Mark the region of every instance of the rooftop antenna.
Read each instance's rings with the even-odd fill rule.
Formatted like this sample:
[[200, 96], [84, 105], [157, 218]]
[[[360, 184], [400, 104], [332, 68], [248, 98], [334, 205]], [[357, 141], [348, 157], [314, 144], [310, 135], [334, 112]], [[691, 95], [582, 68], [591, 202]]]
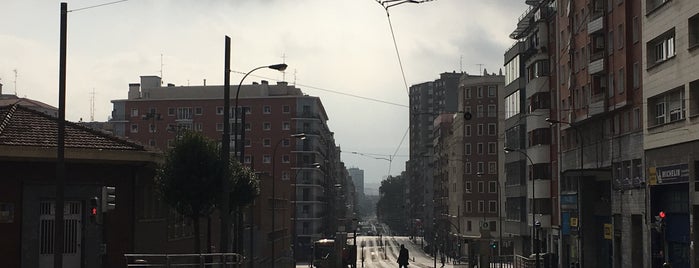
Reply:
[[89, 94], [91, 95], [90, 98], [91, 103], [90, 104], [90, 122], [94, 122], [94, 118], [95, 100], [95, 89], [93, 88], [91, 93]]
[[460, 72], [463, 73], [463, 55], [461, 55], [460, 58], [460, 64], [459, 62], [460, 66]]
[[294, 76], [293, 85], [296, 85], [297, 75], [297, 69], [294, 69]]
[[475, 64], [479, 66], [479, 74], [482, 74], [483, 71], [482, 68], [484, 64]]

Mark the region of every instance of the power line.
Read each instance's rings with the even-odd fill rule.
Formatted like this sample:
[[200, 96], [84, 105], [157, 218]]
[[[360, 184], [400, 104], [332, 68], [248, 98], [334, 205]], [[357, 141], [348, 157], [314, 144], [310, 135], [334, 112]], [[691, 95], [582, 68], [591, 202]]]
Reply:
[[120, 1], [116, 1], [100, 4], [86, 7], [70, 10], [66, 11], [68, 12], [72, 12], [84, 10], [98, 7], [115, 4], [118, 3], [127, 1], [129, 0], [118, 0]]

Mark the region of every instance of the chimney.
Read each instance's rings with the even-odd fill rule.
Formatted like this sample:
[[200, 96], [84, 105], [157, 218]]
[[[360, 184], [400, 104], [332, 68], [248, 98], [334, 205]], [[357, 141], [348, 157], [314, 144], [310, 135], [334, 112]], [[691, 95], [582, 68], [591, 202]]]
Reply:
[[264, 85], [268, 85], [268, 81], [266, 80], [261, 80], [261, 84]]
[[203, 86], [206, 86], [206, 79], [203, 79]]

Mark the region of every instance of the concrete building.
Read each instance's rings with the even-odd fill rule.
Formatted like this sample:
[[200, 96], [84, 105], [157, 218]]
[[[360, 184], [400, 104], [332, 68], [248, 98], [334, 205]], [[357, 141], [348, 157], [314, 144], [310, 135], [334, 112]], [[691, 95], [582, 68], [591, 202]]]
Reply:
[[354, 184], [355, 188], [355, 192], [357, 193], [357, 198], [362, 199], [363, 199], [364, 195], [365, 195], [364, 190], [364, 170], [360, 169], [356, 167], [353, 167], [348, 169], [349, 175]]
[[[332, 199], [340, 165], [339, 152], [327, 123], [328, 117], [319, 98], [302, 94], [301, 90], [284, 82], [279, 82], [275, 85], [264, 82], [241, 86], [239, 102], [243, 116], [238, 116], [238, 131], [235, 130], [235, 100], [231, 99], [231, 133], [238, 133], [240, 143], [238, 155], [242, 155], [243, 163], [261, 174], [261, 193], [250, 212], [246, 212], [244, 240], [248, 241], [252, 225], [254, 246], [251, 250], [247, 241], [240, 250], [246, 254], [253, 252], [252, 260], [259, 265], [269, 265], [272, 261], [269, 257], [274, 255], [277, 263], [281, 264], [290, 262], [292, 255], [289, 245], [294, 245], [293, 250], [298, 257], [309, 256], [312, 241], [333, 234], [337, 226]], [[113, 100], [112, 122], [115, 134], [165, 150], [182, 130], [197, 131], [214, 140], [220, 140], [223, 132], [223, 86], [161, 86], [160, 76], [142, 76], [140, 83], [129, 84], [128, 99]], [[294, 139], [290, 135], [304, 133], [305, 139]], [[235, 96], [236, 86], [231, 86], [231, 96]], [[231, 134], [231, 148], [235, 148], [233, 143], [235, 135]], [[273, 202], [276, 209], [272, 211]]]
[[[699, 48], [699, 1], [688, 1], [647, 0], [641, 1], [642, 11], [638, 17], [639, 22], [643, 27], [640, 35], [642, 51], [640, 59], [643, 84], [642, 116], [644, 138], [645, 164], [638, 167], [635, 162], [630, 169], [648, 170], [648, 205], [646, 213], [638, 216], [638, 221], [648, 222], [650, 226], [645, 225], [639, 232], [646, 233], [645, 237], [650, 243], [644, 243], [644, 260], [654, 267], [666, 261], [674, 267], [697, 267], [699, 254], [697, 247], [699, 228], [699, 199], [697, 198], [699, 161], [699, 126], [696, 115], [699, 114]], [[664, 228], [657, 228], [660, 211], [666, 215], [663, 221]], [[659, 252], [668, 252], [664, 256]]]
[[552, 176], [552, 169], [557, 163], [556, 153], [552, 149], [551, 129], [545, 119], [550, 116], [552, 105], [551, 84], [555, 85], [555, 72], [552, 72], [550, 51], [555, 50], [556, 30], [555, 22], [556, 2], [546, 0], [542, 1], [526, 1], [529, 7], [522, 16], [510, 37], [518, 41], [505, 52], [505, 85], [502, 97], [504, 101], [504, 126], [501, 133], [505, 138], [504, 148], [510, 152], [505, 154], [504, 165], [505, 175], [503, 179], [506, 221], [503, 229], [506, 237], [512, 237], [513, 254], [530, 257], [537, 253], [555, 252], [559, 240], [558, 223], [555, 211], [558, 196], [556, 176]]
[[409, 101], [410, 113], [409, 117], [410, 145], [410, 159], [406, 162], [407, 184], [407, 199], [406, 212], [410, 221], [409, 231], [411, 236], [417, 235], [417, 222], [422, 222], [423, 234], [428, 242], [432, 241], [433, 235], [432, 231], [434, 219], [433, 207], [434, 187], [432, 166], [433, 148], [433, 121], [438, 114], [457, 111], [457, 92], [459, 80], [461, 73], [440, 73], [440, 78], [434, 81], [414, 85], [409, 88]]
[[485, 265], [483, 261], [485, 256], [491, 256], [489, 244], [496, 243], [501, 250], [508, 251], [509, 246], [503, 247], [504, 241], [500, 239], [502, 224], [499, 198], [501, 190], [499, 179], [502, 171], [503, 156], [499, 154], [504, 145], [503, 141], [499, 137], [500, 130], [503, 126], [504, 114], [502, 108], [505, 76], [501, 75], [489, 74], [485, 70], [483, 75], [462, 75], [459, 83], [458, 106], [460, 112], [454, 115], [452, 129], [452, 152], [446, 160], [455, 172], [449, 175], [450, 193], [450, 201], [448, 217], [450, 222], [449, 230], [457, 242], [464, 242], [460, 247], [460, 255], [467, 255], [472, 257], [471, 261], [477, 261], [476, 257], [480, 257], [481, 265]]

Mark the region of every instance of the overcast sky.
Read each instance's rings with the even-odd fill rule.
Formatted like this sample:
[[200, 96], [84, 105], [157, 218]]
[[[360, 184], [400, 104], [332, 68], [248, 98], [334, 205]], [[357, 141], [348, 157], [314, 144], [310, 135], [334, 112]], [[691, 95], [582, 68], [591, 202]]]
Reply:
[[[94, 120], [106, 121], [112, 110], [111, 100], [127, 98], [128, 83], [136, 83], [144, 75], [163, 75], [164, 82], [179, 85], [202, 85], [205, 78], [209, 86], [223, 84], [224, 35], [232, 37], [231, 69], [244, 73], [258, 66], [286, 62], [289, 66], [285, 74], [262, 69], [246, 79], [246, 84], [261, 80], [285, 80], [302, 89], [306, 94], [320, 96], [330, 119], [328, 123], [343, 151], [342, 158], [347, 167], [357, 167], [365, 170], [365, 182], [377, 182], [389, 174], [389, 161], [381, 159], [395, 154], [390, 169], [390, 175], [397, 175], [404, 170], [409, 148], [408, 138], [398, 147], [408, 127], [408, 100], [385, 9], [373, 0], [132, 0], [90, 9], [75, 10], [115, 0], [68, 0], [68, 16], [67, 119], [89, 121], [92, 93], [94, 89]], [[479, 72], [480, 64], [491, 73], [502, 68], [504, 51], [515, 42], [507, 37], [515, 28], [518, 17], [527, 9], [523, 0], [435, 0], [419, 4], [408, 3], [389, 8], [390, 17], [408, 85], [436, 80], [442, 72], [463, 71], [474, 74]], [[13, 93], [58, 107], [59, 0], [2, 0], [0, 7], [0, 74], [4, 94]], [[236, 85], [243, 75], [234, 72], [230, 82]], [[357, 98], [333, 92], [365, 97]]]

